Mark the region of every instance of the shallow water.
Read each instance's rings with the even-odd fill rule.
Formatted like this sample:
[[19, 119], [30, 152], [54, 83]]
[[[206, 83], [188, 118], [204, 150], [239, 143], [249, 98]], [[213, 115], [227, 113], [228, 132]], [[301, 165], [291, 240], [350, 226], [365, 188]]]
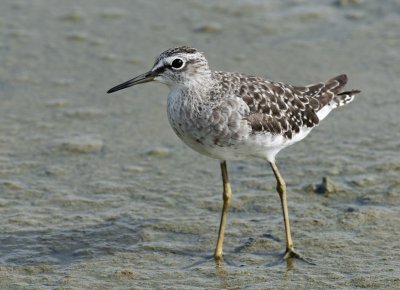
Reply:
[[[301, 289], [347, 289], [364, 288], [395, 289], [400, 287], [400, 183], [398, 79], [400, 75], [400, 2], [395, 0], [381, 1], [318, 1], [314, 0], [272, 1], [237, 1], [226, 4], [222, 1], [136, 1], [118, 0], [56, 1], [52, 0], [20, 1], [5, 0], [0, 11], [0, 98], [0, 289], [7, 289]], [[296, 84], [317, 82], [346, 71], [351, 79], [347, 87], [363, 90], [353, 103], [333, 113], [303, 141], [281, 152], [278, 157], [278, 164], [288, 184], [291, 223], [296, 248], [318, 264], [314, 266], [297, 261], [275, 264], [284, 248], [284, 233], [279, 202], [270, 168], [260, 160], [228, 163], [233, 190], [233, 202], [229, 217], [224, 248], [224, 264], [216, 265], [211, 257], [216, 239], [221, 203], [221, 183], [218, 163], [191, 151], [180, 142], [169, 127], [165, 111], [167, 88], [156, 84], [143, 85], [112, 95], [104, 94], [109, 88], [149, 69], [155, 56], [166, 48], [187, 43], [204, 51], [213, 69], [244, 72]], [[310, 184], [318, 184], [325, 175], [332, 179], [338, 191], [330, 194], [317, 194], [310, 191]]]

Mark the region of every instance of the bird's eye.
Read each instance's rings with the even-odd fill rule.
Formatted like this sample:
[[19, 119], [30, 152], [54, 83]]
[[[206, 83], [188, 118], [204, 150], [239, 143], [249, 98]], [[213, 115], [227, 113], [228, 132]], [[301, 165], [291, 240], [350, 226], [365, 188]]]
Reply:
[[179, 69], [183, 67], [184, 63], [182, 59], [178, 58], [177, 58], [175, 59], [174, 59], [171, 65], [173, 69]]

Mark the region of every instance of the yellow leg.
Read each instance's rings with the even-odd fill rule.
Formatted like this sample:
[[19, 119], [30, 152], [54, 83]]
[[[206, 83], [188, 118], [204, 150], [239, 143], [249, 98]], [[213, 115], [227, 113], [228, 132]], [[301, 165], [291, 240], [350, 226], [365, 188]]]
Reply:
[[291, 233], [289, 220], [287, 202], [286, 184], [274, 162], [270, 162], [271, 167], [273, 171], [277, 181], [277, 186], [276, 188], [278, 192], [280, 197], [283, 215], [285, 229], [286, 235], [286, 253], [287, 253], [294, 250], [292, 236], [291, 238]]
[[291, 234], [289, 219], [287, 203], [287, 199], [286, 184], [277, 167], [274, 162], [270, 162], [271, 167], [273, 171], [277, 181], [277, 190], [279, 194], [281, 202], [282, 209], [285, 229], [286, 237], [286, 250], [283, 256], [283, 259], [296, 258], [301, 260], [311, 265], [315, 265], [315, 263], [304, 257], [295, 251]]
[[231, 199], [231, 194], [232, 196], [228, 175], [226, 163], [226, 161], [221, 161], [220, 166], [221, 166], [221, 170], [223, 183], [223, 206], [221, 216], [219, 231], [218, 238], [214, 254], [214, 258], [218, 260], [222, 258], [222, 250], [224, 237], [225, 225], [226, 225], [228, 209], [230, 205]]
[[289, 219], [287, 203], [287, 199], [286, 186], [285, 182], [280, 173], [275, 163], [274, 162], [270, 162], [271, 167], [273, 171], [277, 181], [277, 190], [279, 194], [281, 202], [282, 209], [285, 229], [286, 237], [286, 250], [283, 258], [286, 259], [292, 257], [300, 258], [304, 260], [306, 259], [300, 257], [300, 256], [294, 249], [293, 242], [291, 234]]

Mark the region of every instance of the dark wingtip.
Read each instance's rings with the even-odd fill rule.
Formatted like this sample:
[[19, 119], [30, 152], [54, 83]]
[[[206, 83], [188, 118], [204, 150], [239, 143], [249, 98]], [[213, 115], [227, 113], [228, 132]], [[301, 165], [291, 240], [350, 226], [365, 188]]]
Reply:
[[339, 86], [344, 86], [348, 81], [348, 79], [347, 74], [341, 74], [329, 80], [328, 82], [335, 81], [339, 82]]
[[[348, 80], [348, 78], [347, 74], [341, 74], [331, 79], [330, 81], [334, 81], [335, 80], [339, 82], [339, 86], [342, 87], [347, 84]], [[343, 94], [349, 94], [354, 95], [362, 92], [360, 91], [362, 90], [353, 90], [349, 91], [343, 92]]]
[[[351, 90], [349, 91], [345, 91], [338, 94], [336, 95], [339, 96], [351, 96], [351, 98], [355, 97], [353, 96], [359, 93], [361, 93], [361, 90]], [[348, 100], [347, 102], [349, 102]]]

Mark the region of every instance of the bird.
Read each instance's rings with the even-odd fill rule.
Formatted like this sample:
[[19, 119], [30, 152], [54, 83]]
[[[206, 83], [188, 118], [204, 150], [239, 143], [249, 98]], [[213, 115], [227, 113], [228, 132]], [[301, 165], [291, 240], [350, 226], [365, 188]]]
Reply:
[[343, 90], [348, 80], [347, 74], [341, 74], [326, 81], [303, 86], [296, 86], [259, 77], [235, 72], [212, 71], [204, 54], [191, 46], [180, 46], [166, 49], [156, 58], [153, 66], [149, 71], [111, 88], [107, 93], [112, 93], [136, 85], [154, 81], [167, 85], [170, 89], [167, 99], [167, 114], [170, 125], [178, 137], [188, 146], [199, 153], [219, 161], [223, 186], [223, 203], [216, 246], [213, 255], [216, 261], [223, 260], [223, 244], [229, 208], [233, 196], [227, 170], [227, 161], [236, 160], [261, 159], [269, 163], [276, 180], [276, 189], [280, 197], [286, 241], [285, 251], [282, 255], [282, 260], [296, 258], [311, 262], [295, 250], [291, 233], [288, 210], [286, 184], [276, 164], [276, 155], [283, 149], [302, 140], [333, 110], [351, 102], [360, 90]]

